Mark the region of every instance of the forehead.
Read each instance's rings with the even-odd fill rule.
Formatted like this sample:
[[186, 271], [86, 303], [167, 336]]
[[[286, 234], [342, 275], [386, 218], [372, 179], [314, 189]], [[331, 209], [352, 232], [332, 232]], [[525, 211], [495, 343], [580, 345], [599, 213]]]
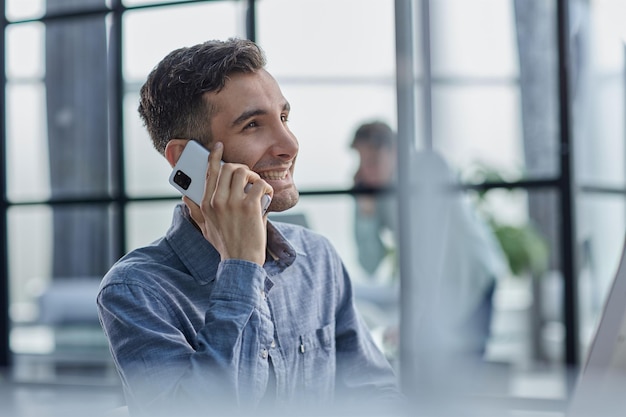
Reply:
[[283, 108], [286, 101], [278, 84], [274, 78], [265, 70], [261, 69], [250, 73], [237, 73], [231, 74], [225, 84], [224, 88], [217, 92], [207, 93], [207, 97], [215, 106], [216, 113], [227, 113], [244, 111], [247, 109], [257, 109], [269, 110], [272, 108]]

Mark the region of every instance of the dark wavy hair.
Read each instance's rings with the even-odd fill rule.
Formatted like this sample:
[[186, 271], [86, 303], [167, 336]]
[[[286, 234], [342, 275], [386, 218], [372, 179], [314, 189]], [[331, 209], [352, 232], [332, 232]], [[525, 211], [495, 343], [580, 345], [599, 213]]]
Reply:
[[171, 52], [152, 70], [142, 88], [138, 110], [156, 149], [163, 154], [170, 139], [177, 138], [193, 138], [206, 145], [211, 144], [210, 118], [214, 110], [209, 101], [203, 98], [205, 92], [219, 92], [224, 86], [230, 74], [237, 73], [250, 73], [265, 67], [266, 61], [263, 51], [253, 41], [232, 38], [225, 41], [212, 40], [194, 46], [181, 48]]

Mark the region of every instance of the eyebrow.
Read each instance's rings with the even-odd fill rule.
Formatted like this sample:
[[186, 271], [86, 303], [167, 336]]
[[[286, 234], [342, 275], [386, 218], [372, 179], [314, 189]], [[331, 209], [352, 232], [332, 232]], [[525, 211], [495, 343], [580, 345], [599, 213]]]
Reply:
[[[268, 113], [266, 110], [258, 109], [251, 109], [244, 112], [232, 122], [232, 126], [234, 127], [242, 123], [246, 120], [252, 117], [261, 115], [265, 115]], [[282, 109], [284, 111], [290, 111], [290, 104], [286, 101]]]

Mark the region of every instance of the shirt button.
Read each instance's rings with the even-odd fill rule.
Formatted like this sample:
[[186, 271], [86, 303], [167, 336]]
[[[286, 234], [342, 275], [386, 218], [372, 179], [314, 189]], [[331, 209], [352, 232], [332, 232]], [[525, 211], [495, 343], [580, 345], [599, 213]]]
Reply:
[[271, 348], [275, 348], [276, 346], [276, 344], [274, 340], [272, 340], [270, 346]]
[[265, 349], [263, 349], [261, 355], [263, 359], [267, 359], [268, 355], [268, 351]]
[[266, 295], [265, 291], [262, 290], [261, 292], [261, 296], [264, 301], [266, 299]]

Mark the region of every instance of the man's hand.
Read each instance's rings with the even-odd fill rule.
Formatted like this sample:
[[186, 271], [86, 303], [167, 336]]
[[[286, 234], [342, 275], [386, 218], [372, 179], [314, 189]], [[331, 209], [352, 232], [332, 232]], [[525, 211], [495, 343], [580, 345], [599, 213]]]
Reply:
[[[261, 265], [265, 262], [267, 238], [266, 225], [267, 217], [261, 215], [261, 199], [264, 194], [273, 195], [273, 189], [253, 171], [243, 164], [221, 163], [223, 151], [223, 146], [221, 142], [217, 142], [210, 154], [203, 200], [199, 206], [185, 196], [183, 200], [190, 210], [191, 216], [202, 232], [204, 236], [219, 252], [222, 260], [229, 259], [240, 259], [250, 261]], [[252, 184], [247, 191], [243, 191], [248, 183]]]

